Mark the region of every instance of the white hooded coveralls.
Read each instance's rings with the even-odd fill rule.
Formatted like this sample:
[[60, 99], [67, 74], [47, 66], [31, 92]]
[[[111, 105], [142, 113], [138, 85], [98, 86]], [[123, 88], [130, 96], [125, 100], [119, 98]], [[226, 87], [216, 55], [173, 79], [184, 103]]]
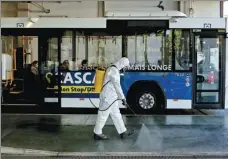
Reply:
[[[125, 67], [129, 67], [129, 61], [128, 59], [124, 57], [114, 64], [117, 67], [109, 67], [106, 71], [105, 77], [104, 78], [103, 89], [100, 94], [100, 101], [97, 119], [94, 129], [94, 133], [99, 135], [102, 134], [102, 130], [109, 116], [110, 115], [116, 128], [118, 133], [120, 134], [126, 131], [127, 130], [123, 121], [122, 116], [120, 112], [119, 105], [119, 100], [114, 103], [112, 102], [116, 100], [117, 99], [125, 99], [120, 83], [120, 75], [119, 71]], [[106, 111], [101, 111], [99, 110], [104, 110], [107, 109]], [[112, 105], [112, 106], [109, 105], [113, 104]], [[110, 107], [110, 108], [107, 107], [111, 106]]]

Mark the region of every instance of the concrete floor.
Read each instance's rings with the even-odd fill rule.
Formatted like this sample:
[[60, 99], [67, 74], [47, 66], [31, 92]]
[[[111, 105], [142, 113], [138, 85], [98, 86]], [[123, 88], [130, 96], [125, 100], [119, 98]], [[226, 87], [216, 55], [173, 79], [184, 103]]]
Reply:
[[[124, 116], [124, 121], [129, 129], [135, 129], [136, 133], [130, 138], [122, 140], [119, 137], [112, 123], [111, 119], [109, 119], [103, 131], [110, 139], [106, 141], [94, 141], [92, 137], [93, 127], [95, 123], [96, 115], [6, 115], [2, 115], [2, 137], [1, 146], [6, 147], [52, 151], [57, 152], [171, 152], [182, 153], [193, 152], [197, 153], [204, 152], [228, 152], [228, 116], [206, 116], [178, 115], [180, 116], [172, 115], [152, 116], [130, 117]], [[146, 124], [142, 127], [141, 121]]]

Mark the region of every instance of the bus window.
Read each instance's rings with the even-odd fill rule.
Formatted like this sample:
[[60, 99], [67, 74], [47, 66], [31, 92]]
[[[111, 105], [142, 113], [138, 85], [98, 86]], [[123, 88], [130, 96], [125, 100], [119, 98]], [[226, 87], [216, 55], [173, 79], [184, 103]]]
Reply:
[[97, 66], [98, 64], [98, 58], [97, 60], [98, 54], [99, 41], [98, 37], [94, 36], [89, 36], [88, 39], [88, 63], [91, 67], [91, 65], [93, 66]]
[[127, 41], [128, 39], [127, 55], [131, 64], [134, 64], [134, 66], [140, 65], [141, 66], [147, 65], [148, 70], [154, 71], [153, 70], [167, 71], [170, 70], [171, 72], [172, 65], [171, 67], [172, 61], [172, 32], [168, 30], [169, 31], [159, 31], [148, 34], [141, 35], [135, 36], [128, 36]]
[[130, 63], [130, 64], [134, 64], [135, 66], [139, 65], [143, 65], [144, 63], [144, 37], [141, 35], [138, 35], [134, 36], [128, 36], [127, 39], [128, 43], [127, 44], [128, 48], [127, 46], [127, 55], [129, 59]]
[[190, 60], [190, 50], [189, 46], [190, 40], [190, 36], [189, 31], [185, 30], [174, 30], [174, 40], [175, 58], [175, 69], [178, 70], [190, 70], [190, 64], [189, 66]]
[[58, 55], [58, 39], [56, 38], [47, 38], [49, 39], [44, 39], [42, 40], [42, 44], [39, 44], [43, 47], [41, 48], [45, 48], [40, 52], [42, 52], [41, 55], [41, 72], [45, 71], [46, 70], [54, 70], [54, 72], [57, 72]]
[[15, 57], [16, 59], [15, 55], [16, 55], [13, 49], [14, 49], [15, 46], [14, 45], [15, 37], [11, 36], [3, 36], [1, 37], [2, 43], [2, 54], [3, 60], [1, 64], [1, 70], [0, 70], [2, 73], [2, 77], [1, 77], [3, 81], [7, 80], [12, 79], [12, 75], [11, 71], [12, 71], [14, 67], [15, 69]]
[[77, 70], [81, 68], [82, 61], [85, 60], [88, 54], [89, 53], [85, 51], [87, 50], [86, 47], [88, 47], [86, 44], [87, 41], [85, 40], [87, 40], [85, 36], [81, 35], [77, 32], [78, 33], [75, 33], [79, 35], [76, 35], [76, 53], [75, 57], [76, 61], [75, 59], [76, 64], [75, 69]]
[[120, 36], [91, 36], [87, 38], [89, 39], [88, 46], [88, 64], [93, 66], [97, 66], [106, 67], [121, 58], [122, 54], [122, 37]]
[[115, 62], [121, 58], [122, 54], [122, 36], [108, 36], [102, 41], [105, 49], [105, 56], [108, 63], [109, 64], [115, 63]]
[[49, 45], [48, 50], [48, 54], [47, 61], [58, 61], [58, 39], [56, 38], [52, 38], [48, 39], [48, 45], [49, 43], [48, 47]]
[[75, 66], [75, 62], [73, 60], [73, 47], [72, 40], [73, 32], [71, 31], [65, 31], [62, 37], [61, 44], [61, 64], [63, 68], [67, 70], [72, 70], [70, 71], [74, 70]]
[[148, 60], [150, 65], [166, 66], [170, 66], [167, 68], [171, 68], [172, 60], [172, 32], [170, 31], [163, 31], [155, 34], [151, 34], [148, 39]]
[[13, 41], [14, 39], [14, 37], [10, 36], [3, 36], [1, 37], [2, 43], [2, 53], [9, 54], [11, 54], [11, 49], [15, 47], [11, 45], [13, 45], [12, 39]]

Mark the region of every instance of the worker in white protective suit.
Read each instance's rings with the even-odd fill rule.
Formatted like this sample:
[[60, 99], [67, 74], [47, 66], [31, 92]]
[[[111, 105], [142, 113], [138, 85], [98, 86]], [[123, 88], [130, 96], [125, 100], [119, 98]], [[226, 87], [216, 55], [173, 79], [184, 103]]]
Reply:
[[122, 104], [126, 106], [127, 105], [125, 96], [124, 96], [120, 83], [120, 70], [129, 67], [129, 60], [125, 57], [123, 57], [117, 62], [106, 70], [106, 71], [103, 84], [103, 88], [100, 94], [100, 101], [97, 119], [94, 129], [94, 139], [99, 139], [104, 140], [108, 139], [102, 132], [102, 130], [110, 114], [116, 129], [121, 138], [123, 138], [127, 136], [131, 136], [135, 132], [133, 130], [128, 132], [123, 121], [122, 116], [120, 112], [119, 105], [118, 101], [114, 102], [117, 98], [122, 100]]

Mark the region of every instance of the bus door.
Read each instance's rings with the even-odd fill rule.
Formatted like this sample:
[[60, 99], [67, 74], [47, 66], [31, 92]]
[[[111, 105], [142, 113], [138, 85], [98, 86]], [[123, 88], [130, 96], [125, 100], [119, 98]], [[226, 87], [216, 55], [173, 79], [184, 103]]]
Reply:
[[44, 96], [43, 94], [44, 100], [44, 106], [45, 110], [49, 110], [49, 108], [51, 112], [53, 112], [61, 107], [61, 90], [60, 83], [61, 79], [60, 74], [60, 62], [59, 64], [60, 58], [60, 52], [61, 48], [60, 43], [60, 36], [43, 36], [39, 37], [39, 64], [40, 68], [39, 69], [43, 83], [44, 87]]
[[223, 57], [225, 53], [224, 42], [224, 34], [220, 33], [216, 31], [207, 31], [205, 32], [202, 31], [193, 33], [193, 53], [194, 51], [193, 60], [193, 98], [194, 108], [207, 109], [219, 109], [223, 108], [224, 104], [224, 94], [223, 89], [225, 77], [224, 79], [224, 68]]

